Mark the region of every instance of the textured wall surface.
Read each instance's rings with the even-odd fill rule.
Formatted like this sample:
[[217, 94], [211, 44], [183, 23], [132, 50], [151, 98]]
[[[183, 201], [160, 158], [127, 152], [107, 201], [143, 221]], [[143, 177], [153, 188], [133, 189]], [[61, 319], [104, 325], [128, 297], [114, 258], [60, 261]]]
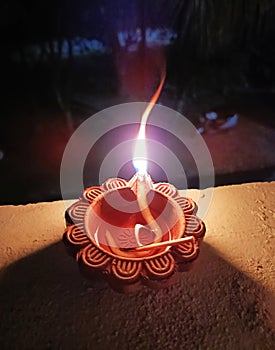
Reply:
[[[136, 294], [125, 295], [114, 292], [105, 285], [86, 280], [79, 274], [76, 261], [66, 254], [61, 239], [64, 227], [64, 202], [41, 203], [22, 206], [0, 206], [0, 252], [1, 280], [0, 305], [1, 309], [0, 328], [0, 349], [186, 349], [275, 349], [274, 321], [275, 317], [275, 274], [274, 270], [275, 200], [275, 182], [248, 184], [215, 188], [212, 204], [205, 219], [207, 231], [199, 257], [193, 270], [187, 273], [182, 273], [178, 282], [168, 288], [156, 291], [145, 288]], [[191, 195], [197, 195], [196, 191], [191, 191]]]

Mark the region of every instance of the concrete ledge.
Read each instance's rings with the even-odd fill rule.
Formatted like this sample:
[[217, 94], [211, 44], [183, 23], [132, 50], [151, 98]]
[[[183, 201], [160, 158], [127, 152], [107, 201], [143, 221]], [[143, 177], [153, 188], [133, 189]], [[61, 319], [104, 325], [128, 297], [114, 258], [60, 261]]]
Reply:
[[[58, 349], [62, 348], [73, 349], [195, 349], [272, 349], [275, 343], [274, 323], [275, 315], [275, 257], [274, 245], [275, 227], [275, 182], [269, 183], [256, 183], [215, 188], [212, 204], [205, 219], [207, 231], [196, 266], [191, 272], [182, 274], [178, 283], [166, 289], [158, 291], [145, 289], [137, 294], [123, 295], [114, 292], [104, 285], [99, 286], [87, 281], [79, 274], [76, 262], [66, 254], [61, 239], [64, 227], [64, 202], [41, 203], [22, 206], [0, 206], [1, 240], [0, 252], [1, 280], [1, 305], [0, 340], [1, 349]], [[197, 196], [196, 191], [191, 191], [191, 196]]]

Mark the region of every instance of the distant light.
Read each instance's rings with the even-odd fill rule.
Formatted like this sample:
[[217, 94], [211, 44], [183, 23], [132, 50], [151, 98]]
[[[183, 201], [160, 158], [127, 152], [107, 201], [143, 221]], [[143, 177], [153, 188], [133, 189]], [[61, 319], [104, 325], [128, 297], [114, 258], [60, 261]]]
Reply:
[[220, 126], [220, 129], [225, 129], [233, 127], [237, 125], [238, 121], [238, 116], [239, 115], [235, 114], [232, 116], [227, 118], [226, 122]]
[[213, 112], [209, 112], [205, 114], [205, 115], [208, 120], [216, 120], [218, 116], [217, 113], [212, 111]]

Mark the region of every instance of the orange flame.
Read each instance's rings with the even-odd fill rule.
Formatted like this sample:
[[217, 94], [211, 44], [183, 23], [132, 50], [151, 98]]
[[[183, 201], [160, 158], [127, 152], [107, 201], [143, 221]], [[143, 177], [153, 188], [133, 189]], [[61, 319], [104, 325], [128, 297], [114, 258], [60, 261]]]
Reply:
[[138, 135], [137, 140], [135, 147], [134, 153], [133, 164], [136, 169], [138, 173], [145, 174], [147, 171], [147, 165], [146, 138], [146, 126], [149, 115], [157, 101], [163, 87], [166, 75], [164, 72], [161, 77], [161, 80], [157, 90], [151, 99], [142, 116]]

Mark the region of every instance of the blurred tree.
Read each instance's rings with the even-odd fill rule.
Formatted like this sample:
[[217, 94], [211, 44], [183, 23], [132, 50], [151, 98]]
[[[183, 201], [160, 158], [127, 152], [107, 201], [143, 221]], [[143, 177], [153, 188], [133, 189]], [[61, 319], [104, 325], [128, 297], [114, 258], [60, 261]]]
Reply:
[[222, 93], [226, 91], [233, 91], [257, 88], [270, 89], [275, 76], [275, 51], [272, 46], [275, 38], [275, 24], [274, 20], [275, 10], [275, 0], [173, 0], [173, 22], [172, 26], [177, 34], [177, 39], [171, 51], [169, 58], [169, 75], [174, 77], [178, 89], [179, 99], [185, 94], [198, 95], [200, 91], [211, 93], [215, 92]]
[[184, 54], [188, 54], [193, 57], [208, 58], [215, 56], [226, 56], [235, 49], [251, 48], [264, 40], [274, 36], [275, 30], [274, 22], [275, 4], [275, 0], [179, 0], [173, 0], [174, 16], [174, 27], [178, 34], [178, 38], [179, 50], [189, 50]]

